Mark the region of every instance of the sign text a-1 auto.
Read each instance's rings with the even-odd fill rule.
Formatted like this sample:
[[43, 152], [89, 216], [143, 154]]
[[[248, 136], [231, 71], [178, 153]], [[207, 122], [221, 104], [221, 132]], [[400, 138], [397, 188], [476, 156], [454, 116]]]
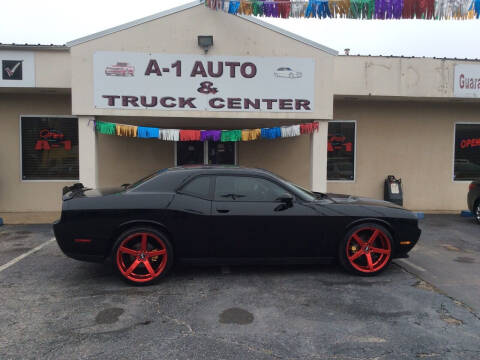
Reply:
[[[134, 68], [136, 72], [127, 77], [108, 78], [122, 86], [116, 86], [114, 91], [100, 93], [105, 108], [125, 108], [132, 109], [137, 108], [173, 110], [247, 111], [279, 111], [283, 112], [312, 111], [312, 100], [308, 97], [296, 97], [296, 88], [302, 80], [302, 72], [294, 71], [288, 67], [265, 66], [265, 64], [258, 65], [253, 61], [226, 60], [222, 61], [203, 60], [187, 61], [178, 60], [168, 63], [150, 57], [145, 67], [130, 66], [130, 73]], [[137, 86], [127, 87], [129, 82]], [[152, 84], [155, 80], [156, 87], [152, 89]], [[275, 70], [282, 70], [280, 74]], [[145, 88], [140, 87], [144, 84]]]

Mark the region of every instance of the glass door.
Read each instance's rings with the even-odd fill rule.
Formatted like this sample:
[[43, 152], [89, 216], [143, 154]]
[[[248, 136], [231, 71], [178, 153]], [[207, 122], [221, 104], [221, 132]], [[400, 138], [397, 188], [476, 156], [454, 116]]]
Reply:
[[204, 143], [199, 141], [190, 141], [186, 142], [176, 142], [176, 166], [191, 165], [199, 165], [204, 164]]
[[176, 142], [176, 166], [191, 165], [200, 165], [204, 164], [215, 165], [236, 165], [236, 143], [232, 142], [218, 142], [210, 141], [206, 142], [194, 141], [190, 141], [186, 142]]
[[208, 165], [235, 165], [236, 163], [235, 154], [236, 156], [236, 143], [232, 142], [218, 142], [208, 141]]

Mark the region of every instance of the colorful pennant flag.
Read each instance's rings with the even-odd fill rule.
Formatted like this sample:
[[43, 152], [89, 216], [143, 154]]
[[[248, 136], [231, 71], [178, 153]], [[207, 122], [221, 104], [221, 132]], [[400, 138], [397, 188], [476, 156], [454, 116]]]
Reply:
[[128, 137], [135, 137], [149, 139], [157, 139], [167, 141], [216, 141], [227, 142], [250, 141], [262, 139], [267, 139], [286, 138], [298, 136], [302, 134], [311, 134], [319, 129], [318, 122], [314, 122], [295, 125], [269, 128], [265, 128], [234, 130], [194, 130], [172, 129], [164, 129], [149, 127], [144, 127], [107, 122], [95, 121], [95, 128], [98, 133], [108, 135], [114, 135]]
[[433, 19], [437, 20], [450, 19], [478, 19], [480, 15], [480, 0], [205, 0], [205, 5], [211, 9], [224, 11], [234, 15], [261, 16], [279, 18], [340, 18], [363, 19]]

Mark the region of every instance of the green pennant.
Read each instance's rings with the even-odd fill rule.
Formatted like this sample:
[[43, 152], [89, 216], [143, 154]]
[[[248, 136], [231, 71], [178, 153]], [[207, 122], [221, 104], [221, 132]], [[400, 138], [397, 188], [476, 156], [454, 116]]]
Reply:
[[100, 134], [115, 135], [116, 133], [116, 124], [114, 123], [106, 122], [96, 121], [96, 128], [97, 132], [102, 133]]

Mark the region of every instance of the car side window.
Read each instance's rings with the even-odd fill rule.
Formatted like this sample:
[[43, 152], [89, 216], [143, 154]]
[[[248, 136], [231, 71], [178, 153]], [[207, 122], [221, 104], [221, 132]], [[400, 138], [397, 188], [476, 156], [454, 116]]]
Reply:
[[200, 176], [195, 178], [189, 182], [183, 187], [182, 186], [181, 192], [187, 194], [203, 198], [208, 198], [210, 191], [210, 186], [211, 176]]
[[243, 176], [216, 176], [215, 193], [215, 201], [255, 201], [272, 202], [277, 200], [281, 196], [288, 192], [288, 191], [276, 184], [268, 180], [260, 178]]

